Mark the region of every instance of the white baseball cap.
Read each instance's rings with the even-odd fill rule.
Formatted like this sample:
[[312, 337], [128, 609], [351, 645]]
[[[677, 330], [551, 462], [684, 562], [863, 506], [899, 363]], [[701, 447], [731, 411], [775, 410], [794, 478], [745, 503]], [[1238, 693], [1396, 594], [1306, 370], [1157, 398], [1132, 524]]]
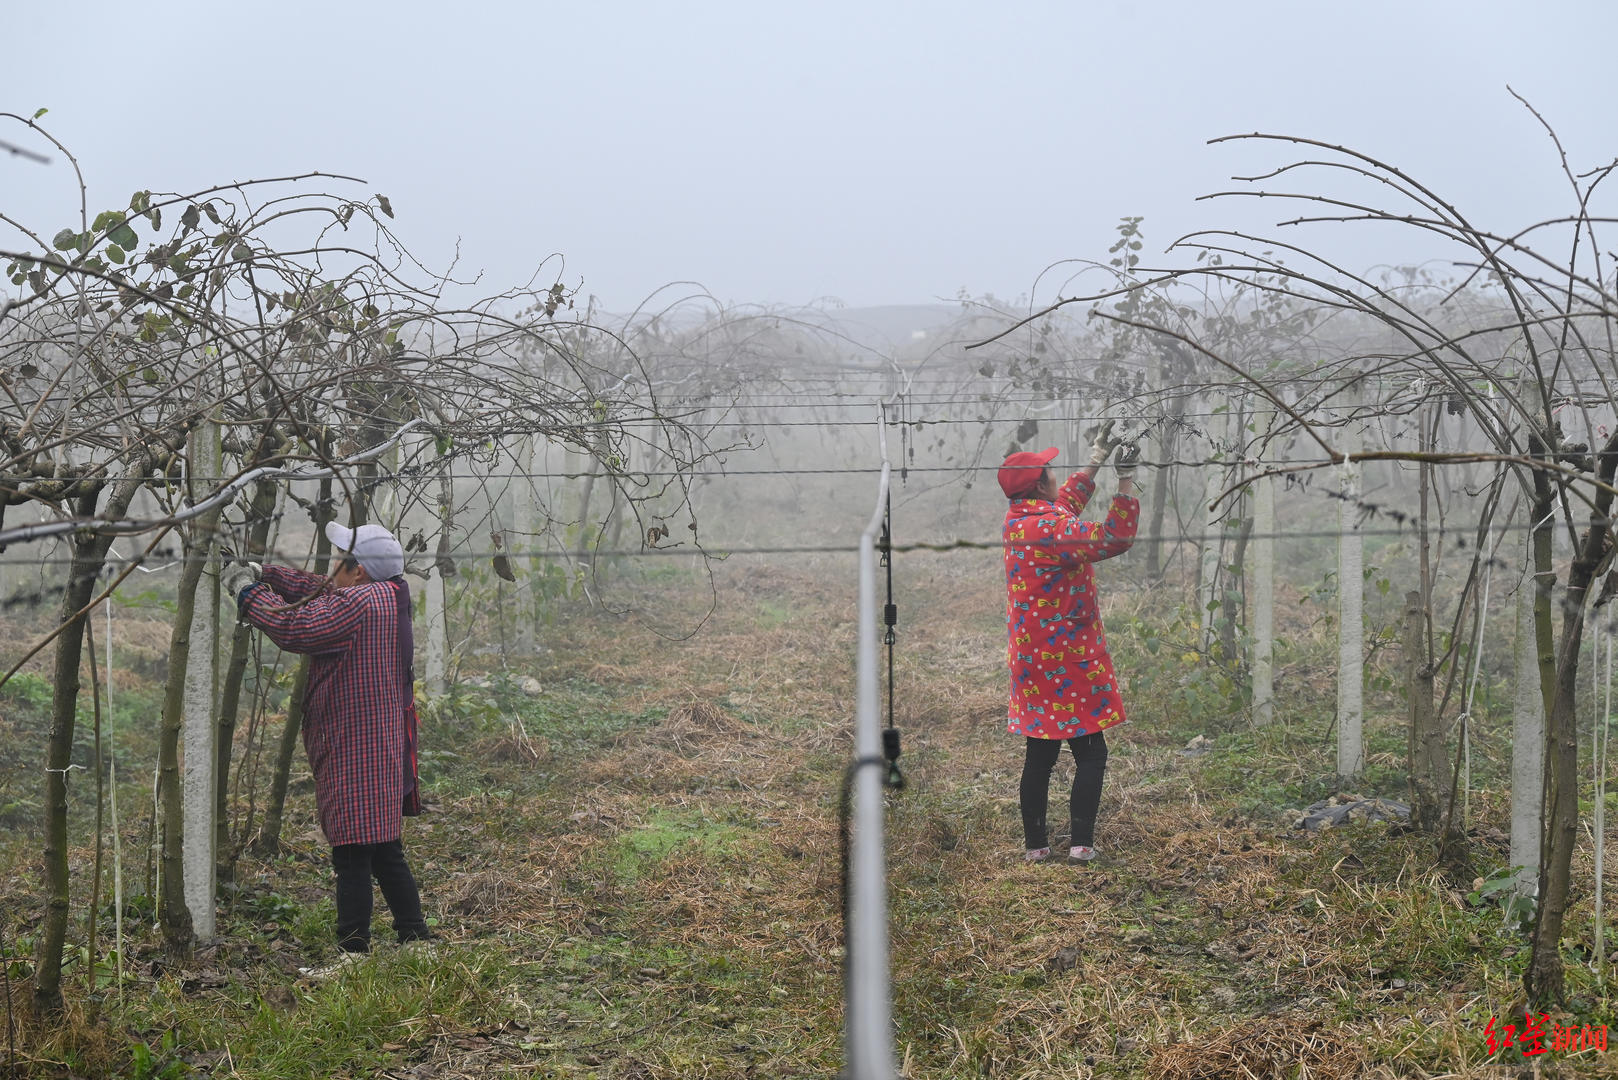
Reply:
[[381, 525], [366, 524], [352, 530], [335, 522], [327, 522], [324, 532], [336, 551], [344, 557], [353, 557], [374, 581], [383, 581], [404, 573], [404, 553], [401, 545], [391, 532]]

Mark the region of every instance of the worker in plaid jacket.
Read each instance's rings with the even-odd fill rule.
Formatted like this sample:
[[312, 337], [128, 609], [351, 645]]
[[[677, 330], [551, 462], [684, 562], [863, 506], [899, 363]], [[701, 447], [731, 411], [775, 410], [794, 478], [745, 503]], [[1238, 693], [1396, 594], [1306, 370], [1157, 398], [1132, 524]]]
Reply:
[[311, 656], [304, 702], [303, 741], [313, 775], [320, 826], [331, 846], [336, 882], [337, 938], [345, 960], [369, 951], [373, 876], [381, 889], [401, 943], [430, 938], [416, 883], [402, 849], [402, 816], [420, 809], [416, 770], [410, 594], [404, 578], [403, 548], [392, 534], [380, 525], [363, 525], [354, 530], [329, 522], [325, 530], [341, 560], [330, 578], [278, 565], [236, 567], [225, 582], [237, 595], [241, 619], [260, 629], [282, 649]]

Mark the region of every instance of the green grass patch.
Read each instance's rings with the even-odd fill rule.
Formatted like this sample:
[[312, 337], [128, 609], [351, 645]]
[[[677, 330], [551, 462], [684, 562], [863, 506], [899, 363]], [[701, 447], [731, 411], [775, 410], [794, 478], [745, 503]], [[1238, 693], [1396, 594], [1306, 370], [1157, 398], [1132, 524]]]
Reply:
[[758, 625], [765, 630], [778, 629], [791, 621], [799, 611], [789, 601], [783, 598], [765, 597], [758, 602]]
[[696, 852], [708, 859], [721, 860], [736, 852], [746, 836], [745, 828], [736, 822], [715, 819], [702, 809], [684, 813], [668, 810], [655, 811], [641, 825], [620, 835], [614, 843], [611, 863], [615, 875], [620, 881], [633, 882], [650, 866], [679, 852]]

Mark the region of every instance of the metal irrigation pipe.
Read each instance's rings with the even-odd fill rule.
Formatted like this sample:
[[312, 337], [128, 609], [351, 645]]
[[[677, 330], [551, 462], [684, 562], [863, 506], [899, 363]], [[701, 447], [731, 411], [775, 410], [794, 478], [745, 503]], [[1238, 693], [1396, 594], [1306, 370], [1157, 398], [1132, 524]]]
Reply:
[[846, 1080], [893, 1080], [897, 1075], [893, 1047], [884, 830], [884, 794], [885, 764], [880, 728], [876, 580], [876, 539], [884, 519], [891, 473], [885, 431], [885, 418], [879, 409], [878, 426], [882, 463], [874, 514], [859, 538], [858, 629], [856, 667], [855, 760], [852, 766], [853, 804], [848, 883], [848, 925], [846, 939], [844, 1040]]
[[155, 521], [98, 518], [49, 522], [0, 531], [0, 547], [84, 530], [135, 534], [155, 527], [176, 525], [207, 512], [230, 500], [244, 488], [261, 479], [319, 479], [336, 475], [339, 468], [364, 463], [382, 455], [412, 429], [424, 423], [424, 419], [416, 418], [401, 426], [389, 439], [358, 454], [335, 463], [334, 467], [305, 470], [265, 466], [253, 469], [236, 477], [211, 495], [167, 518]]

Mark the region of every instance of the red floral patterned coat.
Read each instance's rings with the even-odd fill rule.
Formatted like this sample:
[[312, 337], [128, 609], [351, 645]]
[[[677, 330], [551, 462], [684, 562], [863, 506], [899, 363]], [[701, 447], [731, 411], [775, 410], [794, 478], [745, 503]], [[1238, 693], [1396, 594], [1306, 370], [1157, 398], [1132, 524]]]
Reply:
[[264, 568], [262, 581], [243, 591], [238, 601], [242, 618], [264, 631], [282, 649], [312, 656], [304, 702], [303, 741], [314, 778], [320, 826], [331, 846], [383, 843], [401, 838], [402, 806], [406, 785], [406, 672], [399, 667], [398, 584], [377, 581], [325, 593], [297, 606], [287, 605], [319, 591], [329, 579], [275, 564]]
[[1138, 528], [1139, 502], [1131, 496], [1114, 496], [1104, 525], [1078, 519], [1095, 490], [1094, 481], [1084, 472], [1074, 472], [1062, 486], [1055, 501], [1036, 498], [1013, 500], [1003, 527], [1004, 561], [1007, 583], [1008, 666], [1011, 680], [1008, 731], [1035, 738], [1062, 739], [1097, 732], [1125, 721], [1124, 705], [1100, 619], [1093, 563], [1128, 551]]

